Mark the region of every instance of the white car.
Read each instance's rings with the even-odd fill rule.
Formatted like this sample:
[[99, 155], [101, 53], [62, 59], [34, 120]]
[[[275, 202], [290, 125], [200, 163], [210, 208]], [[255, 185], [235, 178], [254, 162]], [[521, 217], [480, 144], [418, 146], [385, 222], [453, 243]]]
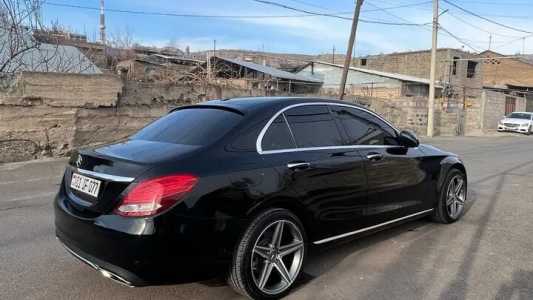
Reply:
[[511, 131], [520, 133], [531, 134], [533, 131], [533, 112], [514, 112], [500, 120], [498, 126], [498, 131], [502, 132], [503, 131]]

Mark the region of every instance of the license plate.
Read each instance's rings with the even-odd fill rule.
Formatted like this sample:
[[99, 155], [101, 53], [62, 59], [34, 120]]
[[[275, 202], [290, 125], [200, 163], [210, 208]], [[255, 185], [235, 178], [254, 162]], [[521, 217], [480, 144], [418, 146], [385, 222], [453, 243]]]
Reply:
[[74, 174], [73, 172], [71, 181], [70, 186], [73, 189], [97, 198], [98, 196], [99, 191], [101, 183], [101, 182], [102, 181], [91, 178], [75, 173]]

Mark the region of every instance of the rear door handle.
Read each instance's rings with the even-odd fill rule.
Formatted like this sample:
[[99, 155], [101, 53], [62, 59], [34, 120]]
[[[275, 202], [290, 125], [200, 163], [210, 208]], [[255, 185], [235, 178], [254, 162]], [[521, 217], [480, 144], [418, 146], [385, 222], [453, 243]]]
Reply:
[[288, 162], [287, 167], [292, 170], [302, 169], [306, 169], [310, 167], [311, 165], [310, 163], [306, 162], [296, 162], [294, 163], [289, 163]]
[[366, 154], [368, 155], [366, 156], [368, 160], [373, 161], [379, 161], [383, 159], [383, 155], [378, 153], [368, 153], [370, 154]]

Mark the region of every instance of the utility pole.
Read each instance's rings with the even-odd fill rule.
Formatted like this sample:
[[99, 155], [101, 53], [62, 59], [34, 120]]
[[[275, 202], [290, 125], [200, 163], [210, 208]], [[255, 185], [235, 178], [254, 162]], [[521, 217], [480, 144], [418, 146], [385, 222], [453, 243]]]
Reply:
[[523, 37], [522, 40], [522, 55], [526, 54], [525, 53], [526, 41], [526, 37]]
[[333, 45], [332, 52], [332, 64], [335, 64], [335, 52], [336, 48], [335, 50], [335, 45]]
[[492, 42], [492, 36], [490, 33], [489, 37], [489, 41], [488, 50], [491, 50]]
[[216, 56], [216, 39], [214, 39], [213, 42], [213, 56]]
[[352, 57], [352, 52], [354, 44], [356, 38], [356, 34], [361, 7], [363, 4], [364, 0], [356, 0], [354, 14], [353, 18], [352, 23], [351, 31], [348, 43], [346, 57], [345, 56], [344, 68], [341, 80], [339, 92], [339, 99], [342, 100], [344, 99], [345, 89], [348, 73]]
[[100, 0], [100, 23], [99, 27], [100, 31], [100, 42], [105, 45], [106, 44], [105, 19], [104, 4], [104, 0]]
[[433, 19], [432, 42], [431, 58], [430, 79], [430, 83], [428, 105], [428, 121], [427, 134], [430, 138], [434, 136], [434, 122], [435, 100], [435, 91], [436, 71], [437, 49], [438, 24], [439, 14], [439, 5], [438, 0], [433, 0]]

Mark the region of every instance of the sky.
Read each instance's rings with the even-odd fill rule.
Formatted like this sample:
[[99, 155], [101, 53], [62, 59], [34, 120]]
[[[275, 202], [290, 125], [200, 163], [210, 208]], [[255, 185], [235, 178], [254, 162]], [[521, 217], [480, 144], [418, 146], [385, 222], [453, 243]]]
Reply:
[[[212, 49], [214, 39], [218, 49], [264, 50], [272, 52], [312, 54], [331, 53], [334, 46], [337, 52], [345, 52], [351, 24], [350, 20], [321, 16], [306, 16], [302, 13], [252, 0], [191, 0], [105, 0], [105, 8], [143, 12], [228, 16], [292, 16], [280, 18], [219, 18], [160, 16], [106, 11], [107, 34], [109, 39], [127, 34], [137, 43], [161, 47], [173, 45], [183, 49], [188, 45], [192, 51]], [[441, 30], [438, 43], [439, 47], [463, 48], [469, 51], [481, 52], [488, 49], [491, 40], [491, 49], [504, 54], [533, 53], [533, 17], [533, 0], [441, 0], [441, 11], [440, 24], [449, 34]], [[360, 56], [374, 54], [427, 49], [431, 47], [431, 25], [393, 25], [369, 23], [360, 23], [358, 28], [355, 55]], [[426, 0], [365, 0], [360, 19], [392, 23], [426, 24], [432, 21], [432, 3]], [[100, 0], [46, 0], [41, 14], [45, 23], [57, 22], [73, 31], [86, 34], [91, 41], [97, 39], [99, 15], [97, 10], [59, 6], [63, 4], [97, 8]], [[281, 4], [309, 11], [339, 15], [350, 18], [354, 8], [354, 1], [344, 0], [268, 0]], [[453, 3], [503, 25], [494, 24], [466, 13], [446, 2]], [[503, 26], [513, 27], [518, 30], [510, 29]]]

